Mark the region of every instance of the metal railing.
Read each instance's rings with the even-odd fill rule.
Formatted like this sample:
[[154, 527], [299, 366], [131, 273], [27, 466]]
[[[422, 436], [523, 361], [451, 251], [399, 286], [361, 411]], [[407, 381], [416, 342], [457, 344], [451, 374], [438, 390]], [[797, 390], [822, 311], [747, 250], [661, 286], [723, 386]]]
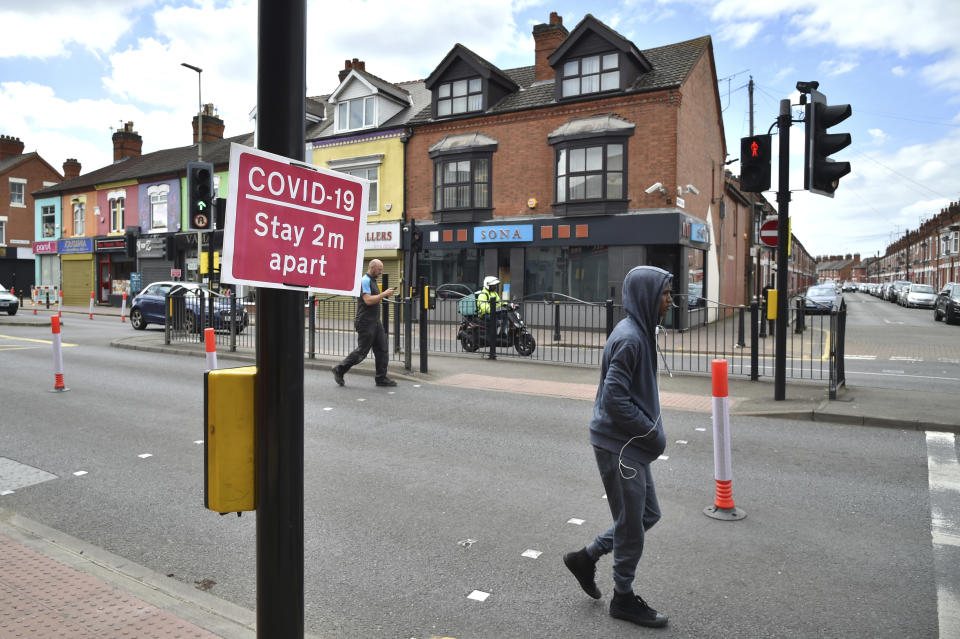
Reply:
[[[682, 303], [673, 309], [672, 324], [684, 328], [659, 327], [657, 339], [660, 363], [672, 372], [710, 373], [712, 359], [727, 359], [729, 375], [746, 376], [753, 380], [775, 376], [775, 322], [767, 319], [763, 305], [733, 306], [698, 297], [695, 305]], [[591, 303], [553, 292], [518, 300], [519, 311], [537, 345], [529, 356], [521, 355], [515, 347], [498, 346], [496, 357], [529, 358], [534, 361], [599, 366], [606, 340], [616, 323], [626, 316], [623, 307], [612, 302]], [[807, 299], [797, 295], [788, 304], [786, 347], [786, 377], [797, 380], [828, 381], [831, 399], [845, 382], [843, 363], [846, 309], [842, 300], [839, 308], [812, 307], [816, 315], [807, 310]], [[167, 299], [167, 342], [203, 342], [200, 327], [215, 326], [218, 346], [223, 344], [231, 350], [255, 348], [256, 297], [238, 298], [175, 288]], [[392, 360], [408, 363], [425, 341], [427, 353], [460, 354], [469, 357], [488, 357], [491, 350], [485, 344], [468, 352], [458, 334], [464, 318], [459, 309], [460, 295], [448, 294], [426, 313], [427, 325], [421, 327], [419, 299], [389, 300], [383, 304], [383, 320]], [[306, 357], [343, 358], [356, 347], [357, 337], [354, 325], [356, 299], [341, 296], [307, 296], [305, 305]], [[235, 317], [238, 310], [243, 309], [241, 324], [222, 321], [222, 316]], [[427, 332], [421, 343], [421, 329]]]

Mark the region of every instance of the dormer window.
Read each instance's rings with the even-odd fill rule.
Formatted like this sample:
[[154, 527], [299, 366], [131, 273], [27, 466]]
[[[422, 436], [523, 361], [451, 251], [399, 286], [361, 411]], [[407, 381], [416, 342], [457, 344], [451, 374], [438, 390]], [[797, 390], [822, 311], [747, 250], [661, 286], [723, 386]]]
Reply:
[[609, 53], [600, 55], [595, 55], [569, 60], [563, 64], [562, 97], [569, 97], [616, 90], [620, 89], [620, 74], [619, 53]]
[[375, 98], [372, 96], [339, 102], [337, 109], [337, 131], [345, 131], [375, 126]]
[[482, 110], [483, 101], [482, 97], [482, 84], [480, 76], [475, 78], [463, 79], [437, 85], [437, 116], [440, 117]]

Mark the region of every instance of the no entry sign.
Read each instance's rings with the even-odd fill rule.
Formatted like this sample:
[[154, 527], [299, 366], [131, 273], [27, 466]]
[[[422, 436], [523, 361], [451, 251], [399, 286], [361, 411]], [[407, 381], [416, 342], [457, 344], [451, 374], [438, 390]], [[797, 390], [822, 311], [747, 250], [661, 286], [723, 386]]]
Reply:
[[778, 222], [776, 217], [763, 222], [760, 228], [760, 241], [764, 244], [771, 247], [778, 247]]
[[226, 214], [221, 279], [226, 282], [272, 288], [354, 295], [359, 295], [359, 275], [362, 269], [363, 245], [369, 184], [366, 180], [306, 165], [291, 159], [232, 143], [229, 168], [230, 184]]

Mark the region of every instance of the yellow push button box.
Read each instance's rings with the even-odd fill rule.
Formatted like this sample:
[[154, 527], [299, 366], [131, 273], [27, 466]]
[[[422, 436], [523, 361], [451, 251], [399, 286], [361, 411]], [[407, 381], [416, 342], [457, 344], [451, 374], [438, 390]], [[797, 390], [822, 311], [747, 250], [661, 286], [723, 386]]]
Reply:
[[778, 291], [775, 289], [769, 289], [767, 292], [767, 320], [777, 320]]
[[206, 508], [221, 513], [252, 511], [256, 509], [255, 496], [256, 464], [255, 443], [255, 419], [256, 365], [207, 371], [204, 375], [204, 503]]

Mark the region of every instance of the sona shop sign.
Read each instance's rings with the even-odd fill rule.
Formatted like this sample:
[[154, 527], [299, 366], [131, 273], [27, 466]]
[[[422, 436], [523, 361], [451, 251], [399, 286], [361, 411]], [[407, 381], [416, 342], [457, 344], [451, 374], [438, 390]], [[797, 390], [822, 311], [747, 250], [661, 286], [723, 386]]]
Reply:
[[474, 243], [480, 243], [505, 242], [533, 242], [533, 224], [525, 225], [506, 225], [474, 227]]

